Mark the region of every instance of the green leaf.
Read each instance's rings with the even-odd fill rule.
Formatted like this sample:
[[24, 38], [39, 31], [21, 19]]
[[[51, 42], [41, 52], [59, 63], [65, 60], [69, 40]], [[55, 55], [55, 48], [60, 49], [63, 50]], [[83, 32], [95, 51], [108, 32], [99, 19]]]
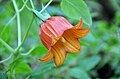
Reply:
[[83, 46], [89, 46], [89, 45], [85, 40], [81, 40], [83, 41], [80, 41], [80, 44]]
[[12, 63], [10, 63], [9, 67], [11, 70], [15, 68], [13, 67], [15, 67], [20, 64], [17, 63], [19, 63], [23, 60], [23, 56], [21, 56], [16, 58], [15, 58]]
[[83, 70], [79, 68], [76, 67], [74, 68], [69, 69], [68, 73], [75, 78], [80, 79], [90, 79], [89, 75]]
[[36, 68], [38, 69], [33, 70], [32, 74], [30, 75], [35, 76], [42, 74], [43, 74], [53, 69], [54, 67], [54, 63], [53, 62], [49, 62], [47, 63], [43, 63], [39, 66], [41, 67]]
[[62, 0], [61, 5], [62, 11], [69, 17], [75, 19], [80, 20], [80, 18], [82, 18], [85, 24], [91, 25], [92, 23], [92, 21], [90, 13], [88, 8], [86, 4], [83, 0]]
[[79, 63], [79, 67], [85, 70], [85, 71], [89, 71], [90, 70], [96, 66], [100, 60], [101, 59], [100, 56], [92, 56], [94, 57], [90, 57], [80, 61]]
[[81, 39], [85, 39], [85, 41], [94, 42], [96, 42], [97, 41], [95, 37], [92, 33], [93, 32], [89, 32], [87, 36]]
[[46, 48], [42, 45], [38, 45], [40, 46], [36, 46], [36, 47], [31, 53], [32, 56], [40, 56], [48, 52], [47, 48]]
[[18, 64], [15, 68], [15, 73], [20, 74], [28, 74], [32, 72], [32, 70], [28, 64], [24, 63], [22, 63]]

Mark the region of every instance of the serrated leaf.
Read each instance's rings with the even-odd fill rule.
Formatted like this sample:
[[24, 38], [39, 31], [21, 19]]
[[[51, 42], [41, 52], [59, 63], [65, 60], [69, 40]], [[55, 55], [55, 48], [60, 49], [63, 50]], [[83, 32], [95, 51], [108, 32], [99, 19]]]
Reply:
[[86, 4], [83, 0], [62, 0], [61, 5], [62, 11], [69, 17], [75, 19], [80, 20], [80, 18], [82, 18], [85, 24], [91, 25], [92, 23], [92, 21], [90, 13], [88, 8]]

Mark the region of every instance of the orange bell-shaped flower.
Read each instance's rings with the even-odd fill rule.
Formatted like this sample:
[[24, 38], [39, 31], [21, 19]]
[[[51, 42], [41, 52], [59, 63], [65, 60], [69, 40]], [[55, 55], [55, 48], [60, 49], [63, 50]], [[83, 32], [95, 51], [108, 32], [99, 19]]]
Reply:
[[47, 62], [51, 60], [53, 57], [54, 59], [54, 63], [55, 61], [56, 66], [58, 66], [62, 65], [66, 57], [66, 53], [78, 53], [76, 52], [80, 51], [81, 45], [80, 47], [80, 43], [78, 39], [79, 38], [81, 38], [87, 35], [90, 29], [89, 27], [87, 28], [82, 28], [83, 24], [82, 18], [80, 21], [76, 26], [71, 25], [64, 17], [60, 16], [54, 16], [56, 17], [52, 17], [47, 20], [42, 24], [41, 23], [41, 27], [39, 31], [40, 39], [41, 37], [42, 42], [48, 50], [48, 52], [44, 57], [39, 59], [40, 60], [43, 62]]

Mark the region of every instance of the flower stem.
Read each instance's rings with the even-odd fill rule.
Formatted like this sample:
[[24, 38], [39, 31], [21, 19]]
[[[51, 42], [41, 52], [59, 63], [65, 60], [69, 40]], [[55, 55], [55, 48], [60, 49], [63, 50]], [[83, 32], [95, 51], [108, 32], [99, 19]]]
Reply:
[[18, 31], [18, 46], [20, 46], [21, 42], [21, 31], [20, 18], [19, 9], [18, 8], [15, 0], [12, 0], [16, 13], [17, 17], [17, 21]]

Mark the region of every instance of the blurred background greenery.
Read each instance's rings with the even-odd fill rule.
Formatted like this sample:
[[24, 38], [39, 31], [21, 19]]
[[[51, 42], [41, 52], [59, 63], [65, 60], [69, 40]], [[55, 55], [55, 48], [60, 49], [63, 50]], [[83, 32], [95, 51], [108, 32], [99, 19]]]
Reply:
[[[64, 63], [61, 67], [55, 67], [53, 61], [47, 63], [43, 63], [38, 60], [38, 58], [43, 57], [47, 52], [47, 50], [43, 45], [40, 40], [38, 33], [38, 31], [40, 27], [39, 20], [36, 18], [33, 23], [32, 27], [26, 40], [23, 46], [22, 53], [26, 52], [33, 47], [35, 47], [35, 48], [29, 55], [22, 57], [21, 55], [20, 57], [16, 59], [17, 60], [11, 64], [16, 63], [14, 73], [16, 74], [16, 78], [23, 79], [75, 79], [97, 79], [95, 78], [102, 79], [120, 79], [120, 0], [85, 0], [90, 10], [90, 12], [92, 16], [92, 24], [90, 33], [84, 38], [80, 39], [80, 40], [82, 47], [81, 51], [77, 54], [68, 54], [66, 59]], [[15, 14], [14, 8], [11, 0], [0, 0], [0, 37], [12, 47], [15, 48], [17, 45], [17, 28], [16, 19], [15, 19], [8, 25], [6, 25], [8, 22]], [[66, 17], [74, 26], [78, 21], [79, 20], [74, 20], [65, 16], [60, 7], [60, 4], [61, 0], [54, 0], [47, 9], [51, 16], [57, 16], [57, 15]], [[34, 13], [30, 12], [27, 8], [24, 8], [21, 12], [20, 14], [22, 31], [22, 37], [23, 37], [25, 33], [27, 28], [31, 21]], [[6, 72], [8, 68], [8, 64], [10, 64], [11, 60], [11, 59], [3, 63], [0, 63], [0, 76], [4, 76], [5, 77], [11, 73], [3, 73]], [[10, 53], [0, 42], [0, 60], [2, 60], [6, 58], [10, 55]], [[36, 9], [39, 10], [41, 9], [41, 3], [45, 4], [50, 0], [33, 0]], [[18, 5], [20, 9], [21, 8], [23, 4], [22, 0], [16, 0]], [[30, 5], [29, 1], [28, 3], [27, 2], [28, 6]], [[4, 27], [6, 27], [5, 31]]]

